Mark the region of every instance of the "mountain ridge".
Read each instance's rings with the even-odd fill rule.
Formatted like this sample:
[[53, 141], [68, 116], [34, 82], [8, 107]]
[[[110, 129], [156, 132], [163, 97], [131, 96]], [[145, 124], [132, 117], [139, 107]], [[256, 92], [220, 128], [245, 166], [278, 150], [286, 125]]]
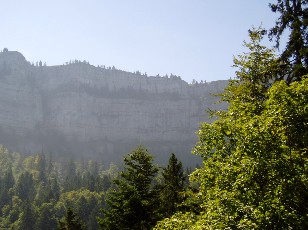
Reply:
[[200, 122], [206, 119], [205, 109], [227, 108], [224, 104], [218, 105], [214, 104], [218, 99], [210, 94], [221, 92], [228, 82], [223, 80], [214, 82], [193, 85], [189, 84], [177, 76], [166, 77], [148, 76], [110, 68], [95, 67], [85, 62], [75, 61], [67, 65], [46, 66], [39, 62], [36, 66], [27, 61], [23, 55], [16, 51], [0, 52], [0, 137], [4, 145], [15, 151], [30, 153], [44, 150], [56, 154], [72, 156], [78, 155], [84, 157], [101, 158], [107, 163], [111, 161], [119, 161], [121, 157], [139, 144], [145, 145], [154, 153], [158, 161], [165, 161], [171, 152], [178, 154], [180, 159], [189, 163], [196, 162], [190, 151], [196, 141], [195, 133]]

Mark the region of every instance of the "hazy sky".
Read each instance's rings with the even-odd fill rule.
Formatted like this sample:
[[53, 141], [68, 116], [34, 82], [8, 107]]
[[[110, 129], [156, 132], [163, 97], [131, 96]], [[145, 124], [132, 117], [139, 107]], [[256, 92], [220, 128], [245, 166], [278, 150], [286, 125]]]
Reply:
[[276, 0], [156, 0], [13, 0], [0, 0], [0, 13], [0, 49], [6, 47], [10, 50], [16, 50], [22, 53], [28, 61], [33, 62], [41, 60], [49, 65], [57, 65], [65, 63], [71, 59], [86, 60], [95, 66], [99, 65], [114, 66], [119, 69], [130, 71], [138, 70], [149, 75], [161, 75], [173, 73], [180, 76], [189, 83], [193, 79], [210, 81], [230, 78], [234, 76], [234, 69], [231, 68], [233, 56], [243, 52], [242, 42], [247, 39], [247, 31], [253, 26], [257, 27], [262, 24], [266, 29], [272, 27], [277, 16], [269, 10], [268, 3]]

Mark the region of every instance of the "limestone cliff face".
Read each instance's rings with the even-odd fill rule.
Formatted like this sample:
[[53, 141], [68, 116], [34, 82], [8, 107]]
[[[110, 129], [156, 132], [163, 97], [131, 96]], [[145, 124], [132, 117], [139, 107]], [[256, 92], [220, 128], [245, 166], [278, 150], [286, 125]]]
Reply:
[[59, 154], [71, 154], [105, 160], [106, 163], [119, 160], [121, 156], [140, 144], [147, 146], [160, 162], [168, 158], [171, 152], [175, 152], [182, 160], [188, 164], [195, 162], [190, 151], [196, 141], [196, 132], [200, 122], [205, 120], [207, 116], [205, 112], [207, 108], [216, 108], [214, 102], [218, 100], [210, 94], [221, 92], [226, 85], [228, 81], [219, 81], [195, 85], [190, 85], [179, 78], [150, 77], [114, 69], [95, 67], [85, 63], [79, 63], [57, 66], [32, 66], [19, 52], [1, 52], [0, 60], [0, 142], [13, 150], [24, 152], [36, 152], [42, 150]]

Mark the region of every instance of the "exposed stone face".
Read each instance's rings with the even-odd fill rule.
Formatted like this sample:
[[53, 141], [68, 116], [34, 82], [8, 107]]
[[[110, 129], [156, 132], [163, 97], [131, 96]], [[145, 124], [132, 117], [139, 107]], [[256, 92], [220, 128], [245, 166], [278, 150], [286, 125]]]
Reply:
[[196, 85], [190, 85], [179, 78], [149, 77], [114, 69], [98, 68], [85, 63], [81, 63], [58, 66], [32, 66], [19, 52], [5, 52], [0, 54], [0, 142], [13, 150], [24, 152], [36, 152], [42, 150], [59, 154], [72, 154], [104, 159], [107, 165], [110, 161], [118, 161], [122, 155], [127, 153], [133, 148], [140, 144], [147, 146], [159, 161], [165, 161], [171, 152], [175, 152], [187, 165], [196, 163], [190, 153], [190, 151], [196, 141], [196, 132], [200, 122], [205, 120], [207, 116], [205, 110], [209, 108], [225, 107], [225, 105], [217, 105], [213, 103], [219, 99], [210, 94], [221, 92], [226, 85], [228, 81], [219, 81]]

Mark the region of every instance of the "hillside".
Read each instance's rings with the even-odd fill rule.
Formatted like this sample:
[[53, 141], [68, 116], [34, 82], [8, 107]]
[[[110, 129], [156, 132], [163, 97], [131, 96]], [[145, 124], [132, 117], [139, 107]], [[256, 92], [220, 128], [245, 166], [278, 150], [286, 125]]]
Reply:
[[133, 148], [141, 144], [149, 148], [159, 162], [165, 162], [171, 152], [175, 152], [184, 163], [192, 165], [197, 160], [190, 152], [196, 141], [196, 134], [199, 123], [207, 118], [206, 109], [213, 109], [225, 106], [213, 104], [219, 99], [210, 94], [222, 92], [228, 81], [220, 81], [191, 85], [175, 76], [169, 77], [155, 77], [127, 72], [113, 68], [95, 67], [85, 62], [75, 61], [69, 64], [54, 66], [34, 65], [30, 63], [17, 51], [0, 52], [0, 142], [12, 150], [27, 153], [42, 151], [62, 156], [79, 156], [102, 160], [107, 164], [112, 161], [118, 162], [123, 154], [127, 153]]

